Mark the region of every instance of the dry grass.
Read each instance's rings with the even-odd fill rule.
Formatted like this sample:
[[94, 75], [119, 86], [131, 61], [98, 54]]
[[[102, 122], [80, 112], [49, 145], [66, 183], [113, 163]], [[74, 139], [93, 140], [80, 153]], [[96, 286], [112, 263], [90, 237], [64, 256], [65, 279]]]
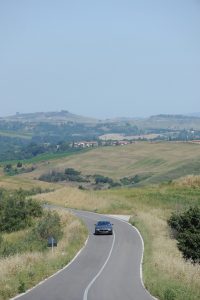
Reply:
[[163, 273], [170, 278], [174, 278], [179, 281], [181, 281], [188, 290], [196, 290], [200, 289], [200, 265], [194, 265], [189, 262], [187, 262], [183, 259], [181, 254], [176, 245], [176, 241], [170, 237], [169, 229], [167, 225], [166, 218], [166, 213], [159, 209], [154, 209], [154, 210], [143, 212], [138, 212], [138, 217], [145, 225], [148, 229], [151, 234], [152, 242], [152, 260], [148, 262], [149, 274], [153, 270], [161, 274]]
[[64, 187], [49, 193], [44, 193], [39, 195], [33, 196], [37, 199], [44, 202], [47, 202], [59, 205], [66, 207], [72, 207], [78, 209], [87, 210], [91, 210], [96, 211], [94, 210], [98, 209], [102, 210], [108, 206], [108, 198], [97, 194], [92, 191], [87, 191], [89, 192], [79, 190], [78, 188], [66, 187]]
[[179, 179], [175, 181], [174, 182], [175, 185], [180, 186], [186, 187], [199, 188], [200, 186], [200, 176], [196, 175], [197, 176], [193, 175], [187, 175], [189, 176], [182, 177]]
[[149, 140], [154, 139], [159, 136], [161, 135], [159, 134], [152, 134], [136, 135], [129, 135], [129, 136], [121, 134], [105, 134], [99, 137], [100, 139], [106, 141], [113, 140], [117, 141], [115, 140], [134, 140], [145, 139]]
[[[171, 172], [169, 178], [173, 179], [181, 176], [183, 172], [187, 172], [187, 168], [195, 168], [195, 162], [198, 162], [200, 157], [199, 147], [200, 146], [188, 143], [179, 143], [171, 142], [173, 143], [162, 142], [158, 143], [142, 142], [137, 143], [124, 146], [112, 147], [103, 147], [92, 150], [91, 151], [68, 157], [52, 160], [48, 162], [37, 164], [37, 169], [31, 173], [19, 175], [22, 177], [20, 178], [32, 179], [37, 178], [42, 174], [50, 171], [54, 169], [59, 170], [70, 167], [80, 170], [84, 174], [100, 174], [117, 179], [127, 176], [132, 176], [138, 174], [153, 173], [153, 178], [155, 177], [157, 182], [162, 181], [162, 176]], [[173, 172], [177, 169], [176, 173]]]
[[4, 188], [8, 190], [11, 189], [11, 190], [15, 190], [21, 188], [26, 190], [29, 189], [36, 187], [40, 187], [43, 189], [50, 189], [59, 188], [59, 185], [55, 185], [50, 183], [44, 182], [37, 180], [32, 179], [34, 178], [29, 178], [29, 176], [24, 174], [19, 175], [15, 176], [5, 176], [1, 174], [0, 175], [0, 188]]

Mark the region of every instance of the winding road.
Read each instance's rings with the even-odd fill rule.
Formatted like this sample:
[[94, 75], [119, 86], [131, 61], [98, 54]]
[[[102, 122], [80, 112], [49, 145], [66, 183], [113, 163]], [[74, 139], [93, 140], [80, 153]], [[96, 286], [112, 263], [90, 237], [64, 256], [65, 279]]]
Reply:
[[[73, 211], [77, 216], [83, 219], [89, 230], [89, 238], [85, 246], [76, 259], [60, 272], [38, 285], [27, 293], [16, 298], [23, 300], [150, 300], [155, 299], [147, 292], [143, 286], [141, 278], [141, 262], [143, 247], [141, 238], [137, 230], [125, 222], [93, 213], [80, 211]], [[94, 236], [94, 224], [98, 221], [96, 220], [109, 219], [114, 225], [114, 234], [110, 236], [103, 235], [99, 236]]]

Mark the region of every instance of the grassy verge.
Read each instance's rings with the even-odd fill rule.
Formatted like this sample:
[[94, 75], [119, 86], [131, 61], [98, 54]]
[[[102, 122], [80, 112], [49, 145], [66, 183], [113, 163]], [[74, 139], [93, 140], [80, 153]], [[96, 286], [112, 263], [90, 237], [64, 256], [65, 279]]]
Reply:
[[[200, 298], [199, 283], [200, 276], [199, 275], [200, 267], [197, 265], [193, 265], [189, 262], [185, 262], [181, 256], [180, 252], [177, 250], [175, 241], [170, 239], [170, 236], [167, 236], [166, 221], [160, 221], [160, 228], [156, 230], [155, 229], [152, 235], [152, 227], [156, 225], [157, 226], [159, 221], [155, 219], [155, 215], [151, 216], [144, 214], [145, 215], [132, 219], [133, 223], [140, 231], [143, 237], [145, 248], [144, 246], [143, 274], [144, 284], [151, 294], [162, 300], [196, 300]], [[157, 235], [155, 237], [155, 230]]]
[[[10, 298], [17, 294], [25, 291], [36, 284], [40, 281], [48, 277], [67, 264], [75, 255], [83, 245], [87, 235], [87, 231], [84, 225], [76, 218], [67, 212], [57, 210], [62, 220], [63, 238], [58, 244], [53, 253], [50, 248], [47, 252], [35, 252], [37, 251], [11, 256], [0, 260], [0, 300], [5, 300]], [[7, 236], [7, 238], [12, 240], [17, 237], [12, 233], [12, 236]], [[21, 236], [25, 233], [21, 232]]]

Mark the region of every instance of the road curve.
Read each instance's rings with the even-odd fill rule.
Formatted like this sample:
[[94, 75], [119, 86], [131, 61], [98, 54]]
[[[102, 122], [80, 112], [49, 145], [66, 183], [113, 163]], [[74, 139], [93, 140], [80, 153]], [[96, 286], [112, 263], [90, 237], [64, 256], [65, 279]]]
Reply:
[[[17, 297], [17, 299], [24, 300], [123, 300], [150, 300], [155, 299], [147, 292], [143, 286], [140, 274], [140, 267], [143, 248], [141, 238], [137, 231], [125, 222], [119, 220], [88, 212], [78, 211], [73, 211], [77, 216], [83, 219], [89, 230], [89, 238], [86, 245], [77, 257], [71, 264], [56, 275], [50, 278], [41, 284], [37, 286], [25, 294]], [[114, 224], [114, 234], [111, 236], [94, 236], [94, 225], [97, 220], [108, 219]]]

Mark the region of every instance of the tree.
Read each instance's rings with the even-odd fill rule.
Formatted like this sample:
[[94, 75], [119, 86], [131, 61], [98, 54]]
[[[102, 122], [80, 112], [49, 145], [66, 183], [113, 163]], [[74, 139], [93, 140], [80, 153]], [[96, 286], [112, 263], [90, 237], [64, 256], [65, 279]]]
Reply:
[[17, 164], [17, 168], [21, 168], [22, 166], [22, 162], [18, 162]]
[[113, 182], [113, 180], [111, 178], [96, 174], [97, 175], [94, 175], [95, 179], [95, 183], [97, 184], [102, 183], [106, 184], [104, 183], [112, 184]]
[[82, 173], [72, 168], [68, 168], [66, 169], [65, 170], [65, 174], [68, 175], [79, 175]]
[[43, 211], [41, 204], [35, 200], [31, 199], [27, 200], [25, 199], [25, 195], [22, 190], [17, 191], [12, 194], [10, 194], [5, 192], [1, 192], [0, 195], [0, 231], [11, 232], [19, 230], [31, 225], [34, 217], [38, 217], [42, 215]]
[[185, 259], [190, 259], [194, 262], [196, 262], [200, 263], [200, 207], [190, 207], [189, 209], [181, 214], [179, 214], [173, 213], [169, 220], [168, 219], [168, 223], [173, 230], [173, 233], [176, 238], [178, 242], [178, 247], [181, 252], [182, 252]]

